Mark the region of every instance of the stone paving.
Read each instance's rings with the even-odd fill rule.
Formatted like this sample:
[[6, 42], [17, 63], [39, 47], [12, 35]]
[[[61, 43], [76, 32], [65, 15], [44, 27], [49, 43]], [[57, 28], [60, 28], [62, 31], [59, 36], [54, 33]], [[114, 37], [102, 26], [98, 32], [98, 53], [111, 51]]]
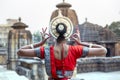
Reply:
[[116, 71], [114, 72], [93, 72], [85, 73], [77, 74], [76, 78], [79, 78], [81, 80], [120, 80], [120, 71]]
[[0, 66], [0, 80], [29, 80], [27, 78], [23, 76], [19, 76], [15, 71], [5, 70], [7, 69], [3, 67], [5, 66]]
[[[77, 74], [75, 79], [71, 79], [74, 80], [120, 80], [120, 71], [116, 71], [114, 72], [96, 72], [82, 73]], [[0, 66], [0, 80], [29, 80], [27, 78], [23, 76], [19, 76], [15, 71], [5, 70], [7, 69], [2, 66]]]

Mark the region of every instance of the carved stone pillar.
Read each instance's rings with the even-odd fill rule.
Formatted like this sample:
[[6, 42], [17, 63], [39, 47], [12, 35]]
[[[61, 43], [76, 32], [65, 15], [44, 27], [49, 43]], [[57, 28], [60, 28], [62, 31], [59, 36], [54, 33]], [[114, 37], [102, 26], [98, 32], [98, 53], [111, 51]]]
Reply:
[[8, 57], [7, 68], [13, 70], [15, 70], [17, 63], [16, 64], [18, 57], [17, 52], [20, 47], [25, 45], [33, 43], [32, 42], [32, 36], [30, 31], [24, 29], [29, 26], [27, 26], [27, 25], [21, 22], [21, 19], [19, 19], [19, 22], [15, 23], [12, 27], [13, 29], [9, 31], [8, 38]]

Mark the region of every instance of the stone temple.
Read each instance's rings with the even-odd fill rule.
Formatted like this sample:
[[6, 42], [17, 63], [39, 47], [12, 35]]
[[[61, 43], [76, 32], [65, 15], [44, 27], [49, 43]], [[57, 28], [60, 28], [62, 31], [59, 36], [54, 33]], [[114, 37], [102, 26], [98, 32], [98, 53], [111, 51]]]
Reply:
[[16, 23], [12, 25], [12, 27], [13, 29], [9, 31], [8, 40], [8, 58], [7, 62], [8, 60], [7, 64], [7, 68], [13, 70], [15, 70], [17, 65], [17, 58], [18, 60], [17, 52], [20, 47], [25, 45], [33, 43], [32, 42], [32, 36], [30, 31], [24, 29], [28, 27], [27, 25], [21, 22], [21, 18], [19, 18], [19, 22]]
[[[67, 3], [63, 0], [63, 2], [56, 5], [57, 9], [53, 11], [53, 12], [50, 17], [50, 21], [59, 14], [58, 13], [59, 8], [62, 12], [62, 15], [68, 17], [72, 22], [75, 28], [76, 28], [77, 26], [81, 33], [80, 35], [81, 37], [81, 41], [85, 41], [86, 42], [99, 44], [104, 46], [107, 48], [108, 52], [106, 56], [107, 57], [97, 57], [95, 56], [83, 58], [78, 59], [77, 63], [76, 72], [74, 75], [72, 80], [87, 80], [91, 80], [89, 79], [86, 79], [87, 77], [82, 76], [82, 79], [79, 77], [76, 76], [79, 74], [93, 72], [101, 72], [105, 74], [115, 71], [120, 71], [120, 59], [119, 55], [120, 55], [119, 47], [120, 45], [116, 37], [115, 33], [114, 33], [110, 30], [109, 29], [107, 25], [105, 27], [89, 22], [86, 17], [84, 24], [79, 24], [78, 16], [75, 11], [76, 10], [71, 9], [72, 5], [68, 3]], [[45, 72], [45, 67], [44, 62], [45, 61], [35, 57], [34, 58], [18, 57], [16, 53], [18, 49], [22, 46], [33, 43], [32, 42], [32, 35], [30, 31], [25, 29], [29, 26], [22, 22], [20, 17], [9, 29], [10, 29], [8, 32], [8, 41], [7, 45], [8, 49], [6, 53], [5, 58], [7, 55], [7, 59], [3, 59], [2, 60], [1, 62], [3, 62], [5, 60], [4, 65], [1, 63], [4, 66], [0, 68], [0, 80], [16, 80], [16, 78], [22, 80], [47, 80], [47, 76], [48, 77]], [[7, 68], [2, 68], [5, 66], [6, 66], [7, 64]], [[110, 80], [111, 77], [108, 78], [110, 79], [104, 79], [106, 80]], [[52, 38], [49, 42], [51, 41], [52, 43], [53, 39]], [[94, 76], [89, 76], [95, 78], [96, 75], [93, 77]], [[0, 54], [0, 56], [3, 56], [3, 54]], [[119, 76], [116, 75], [114, 78]], [[120, 80], [120, 78], [118, 79], [115, 80]], [[1, 37], [0, 35], [0, 39], [1, 41]], [[92, 80], [96, 80], [94, 79], [90, 79]], [[74, 28], [74, 30], [75, 33], [75, 29]], [[23, 77], [24, 75], [26, 77]], [[97, 79], [102, 79], [100, 78], [99, 78]], [[0, 44], [1, 46], [1, 42]], [[86, 75], [88, 76], [90, 75]], [[22, 77], [20, 77], [21, 75]], [[15, 75], [12, 75], [13, 74]]]
[[57, 8], [59, 8], [54, 11], [53, 12], [51, 16], [50, 21], [55, 17], [58, 16], [58, 10], [60, 9], [62, 13], [62, 15], [69, 18], [72, 22], [74, 26], [77, 26], [79, 22], [78, 23], [78, 18], [76, 13], [75, 10], [69, 8], [73, 6], [72, 5], [68, 3], [67, 4], [64, 0], [63, 2], [56, 5]]

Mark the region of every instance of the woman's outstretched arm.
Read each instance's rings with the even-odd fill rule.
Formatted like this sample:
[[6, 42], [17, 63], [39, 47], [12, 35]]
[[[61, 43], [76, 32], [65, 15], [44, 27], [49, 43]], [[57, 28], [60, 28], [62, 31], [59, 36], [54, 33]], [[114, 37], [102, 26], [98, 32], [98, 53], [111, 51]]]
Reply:
[[[41, 42], [33, 44], [27, 45], [26, 45], [22, 47], [18, 50], [17, 54], [20, 56], [32, 57], [36, 57], [37, 56], [34, 48], [36, 48], [42, 46], [44, 43], [45, 45], [45, 43], [50, 36], [46, 33], [45, 34], [46, 29], [44, 30], [43, 30], [42, 34], [41, 32], [43, 39], [42, 37], [43, 40]], [[48, 35], [47, 39], [46, 37], [45, 39], [45, 35]]]
[[42, 46], [46, 41], [49, 37], [45, 39], [41, 42], [34, 44], [32, 44], [24, 46], [18, 50], [17, 54], [20, 56], [32, 57], [36, 57], [37, 56], [35, 52], [35, 51], [34, 47], [35, 48]]

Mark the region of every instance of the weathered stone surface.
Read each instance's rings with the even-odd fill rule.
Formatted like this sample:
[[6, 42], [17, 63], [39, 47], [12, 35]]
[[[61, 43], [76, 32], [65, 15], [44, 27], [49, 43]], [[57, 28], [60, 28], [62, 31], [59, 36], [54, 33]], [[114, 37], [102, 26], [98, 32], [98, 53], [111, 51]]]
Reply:
[[18, 49], [25, 45], [31, 44], [32, 42], [32, 35], [30, 31], [29, 30], [25, 30], [25, 28], [28, 26], [26, 24], [22, 23], [20, 18], [19, 17], [19, 22], [13, 24], [13, 26], [11, 27], [15, 28], [9, 31], [8, 40], [8, 63], [7, 68], [11, 70], [15, 70], [17, 63], [18, 56], [17, 53]]
[[45, 66], [43, 61], [39, 59], [32, 59], [34, 58], [28, 59], [29, 58], [25, 59], [19, 59], [18, 62], [21, 63], [17, 66], [16, 71], [19, 75], [23, 75], [30, 79], [31, 80], [47, 80], [47, 76], [45, 70]]
[[6, 59], [7, 61], [6, 55], [1, 55], [0, 53], [0, 64], [4, 65], [5, 63], [6, 65]]
[[5, 65], [7, 62], [7, 49], [2, 47], [0, 47], [0, 65]]

